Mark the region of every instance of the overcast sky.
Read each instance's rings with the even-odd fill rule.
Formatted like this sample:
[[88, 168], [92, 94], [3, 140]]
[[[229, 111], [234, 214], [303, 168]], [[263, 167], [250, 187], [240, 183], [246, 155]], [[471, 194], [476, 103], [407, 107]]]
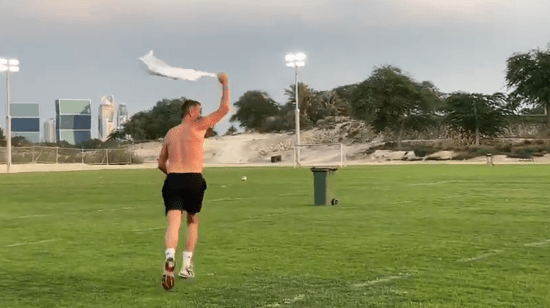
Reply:
[[[294, 70], [285, 65], [285, 55], [290, 52], [303, 52], [307, 55], [306, 64], [299, 72], [299, 79], [317, 90], [326, 90], [364, 80], [370, 75], [374, 67], [389, 64], [399, 67], [418, 81], [430, 80], [443, 92], [466, 91], [490, 94], [499, 91], [506, 92], [505, 83], [506, 59], [514, 53], [547, 47], [550, 40], [550, 0], [284, 0], [272, 1], [250, 0], [157, 0], [0, 0], [0, 57], [20, 59], [20, 72], [11, 75], [12, 102], [40, 102], [42, 122], [55, 116], [54, 101], [59, 98], [91, 99], [93, 112], [92, 137], [97, 137], [97, 111], [101, 96], [113, 95], [117, 103], [126, 103], [130, 114], [152, 108], [158, 100], [185, 97], [202, 101], [204, 115], [213, 112], [219, 105], [222, 90], [215, 78], [203, 78], [197, 81], [175, 81], [147, 75], [137, 59], [153, 49], [155, 56], [173, 65], [208, 72], [228, 72], [232, 91], [231, 105], [248, 90], [264, 90], [279, 103], [286, 103], [285, 89], [294, 83]], [[4, 80], [0, 85], [0, 121], [5, 128], [6, 86]], [[215, 128], [221, 135], [230, 125], [228, 116]]]

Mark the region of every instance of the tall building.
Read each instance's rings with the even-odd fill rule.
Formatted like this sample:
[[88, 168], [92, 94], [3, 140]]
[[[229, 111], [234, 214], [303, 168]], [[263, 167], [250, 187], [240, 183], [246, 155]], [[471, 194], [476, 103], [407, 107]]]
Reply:
[[22, 137], [31, 142], [36, 143], [40, 143], [40, 109], [38, 103], [10, 103], [11, 127], [11, 134], [12, 138], [17, 136]]
[[98, 118], [98, 136], [101, 141], [106, 141], [108, 137], [115, 129], [115, 108], [114, 97], [111, 95], [102, 97], [102, 103], [99, 107]]
[[55, 101], [56, 111], [56, 141], [65, 141], [71, 144], [76, 145], [80, 144], [83, 142], [91, 140], [91, 119], [92, 115], [91, 108], [91, 101], [86, 99], [59, 99]]
[[128, 113], [126, 105], [121, 103], [122, 104], [119, 104], [117, 112], [117, 130], [121, 130], [123, 128], [123, 124], [127, 122], [129, 119]]
[[49, 143], [55, 143], [56, 141], [56, 129], [55, 118], [50, 118], [48, 121], [44, 122], [44, 129], [43, 133], [44, 137], [44, 142]]

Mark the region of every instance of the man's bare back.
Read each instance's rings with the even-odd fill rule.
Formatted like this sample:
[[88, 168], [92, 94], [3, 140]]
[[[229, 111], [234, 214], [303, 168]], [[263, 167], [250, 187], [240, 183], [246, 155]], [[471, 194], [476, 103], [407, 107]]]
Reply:
[[[171, 129], [167, 134], [159, 158], [159, 169], [166, 173], [202, 173], [204, 165], [204, 142], [206, 131], [220, 121], [229, 111], [229, 91], [227, 87], [228, 79], [226, 74], [220, 74], [219, 79], [223, 86], [223, 94], [219, 109], [206, 117], [200, 117], [201, 105], [194, 105], [184, 117], [181, 124]], [[166, 160], [170, 161], [166, 169]]]

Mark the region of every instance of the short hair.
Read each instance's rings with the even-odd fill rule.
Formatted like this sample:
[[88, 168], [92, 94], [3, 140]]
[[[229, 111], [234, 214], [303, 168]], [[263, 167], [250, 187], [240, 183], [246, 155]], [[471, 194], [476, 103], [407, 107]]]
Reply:
[[189, 112], [192, 106], [201, 105], [200, 102], [193, 100], [185, 100], [181, 106], [181, 118], [183, 119]]

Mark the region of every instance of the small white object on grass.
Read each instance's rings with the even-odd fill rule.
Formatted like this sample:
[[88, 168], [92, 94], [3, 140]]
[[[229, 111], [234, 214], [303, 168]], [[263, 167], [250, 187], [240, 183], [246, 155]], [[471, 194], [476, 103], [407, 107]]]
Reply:
[[242, 178], [242, 181], [246, 181], [247, 179], [246, 175], [245, 177], [244, 175]]

